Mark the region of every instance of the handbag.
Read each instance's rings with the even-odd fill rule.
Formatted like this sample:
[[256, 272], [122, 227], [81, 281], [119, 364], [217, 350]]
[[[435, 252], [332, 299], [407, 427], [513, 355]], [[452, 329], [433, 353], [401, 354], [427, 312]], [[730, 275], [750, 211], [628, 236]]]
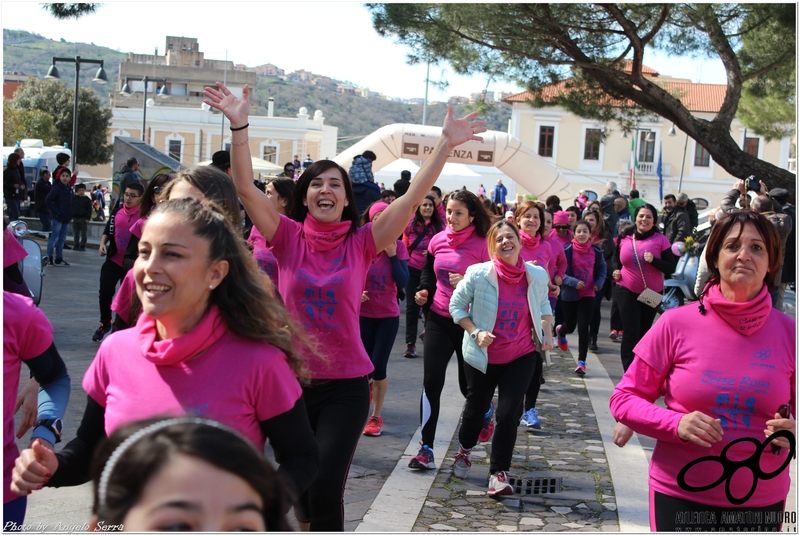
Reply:
[[633, 234], [633, 244], [634, 252], [639, 270], [641, 274], [644, 286], [644, 289], [638, 297], [637, 300], [652, 308], [656, 308], [660, 305], [663, 296], [647, 287], [645, 277], [641, 265], [641, 258], [638, 256], [635, 238]]

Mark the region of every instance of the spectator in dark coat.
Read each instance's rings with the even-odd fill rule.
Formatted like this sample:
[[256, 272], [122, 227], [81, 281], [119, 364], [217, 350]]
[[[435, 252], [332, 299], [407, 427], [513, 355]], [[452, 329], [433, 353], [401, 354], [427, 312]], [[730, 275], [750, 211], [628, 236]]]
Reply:
[[664, 234], [670, 243], [674, 244], [675, 242], [682, 241], [691, 234], [690, 219], [685, 209], [681, 206], [677, 205], [675, 196], [671, 194], [664, 196], [664, 214], [662, 217], [662, 222], [664, 226]]
[[92, 215], [92, 201], [86, 194], [86, 186], [82, 183], [75, 185], [75, 195], [73, 199], [73, 226], [74, 250], [79, 251], [85, 251], [85, 246], [87, 239], [87, 224], [90, 220]]
[[20, 201], [24, 199], [24, 180], [20, 178], [18, 167], [21, 165], [21, 159], [18, 153], [12, 153], [7, 160], [7, 167], [3, 173], [3, 191], [8, 211], [8, 217], [12, 220], [18, 220], [20, 216]]
[[401, 173], [401, 178], [394, 183], [393, 190], [396, 193], [397, 197], [400, 197], [406, 193], [410, 185], [411, 177], [411, 173], [407, 170], [403, 170]]
[[36, 183], [34, 187], [34, 206], [42, 226], [41, 230], [49, 232], [51, 230], [51, 226], [49, 210], [46, 205], [46, 198], [52, 188], [50, 171], [43, 169], [40, 174], [40, 178]]
[[698, 225], [698, 211], [695, 203], [690, 199], [686, 193], [680, 193], [677, 197], [677, 204], [685, 209], [688, 214], [691, 228], [692, 233]]
[[69, 265], [63, 258], [64, 243], [67, 235], [69, 223], [73, 215], [73, 190], [69, 183], [72, 174], [68, 168], [62, 168], [45, 202], [50, 211], [52, 231], [47, 246], [47, 257], [50, 265]]
[[790, 232], [787, 238], [785, 252], [783, 262], [783, 269], [781, 279], [782, 291], [783, 297], [788, 285], [796, 282], [796, 213], [795, 206], [789, 202], [788, 198], [789, 194], [788, 190], [781, 188], [776, 188], [769, 191], [768, 195], [781, 206], [781, 212], [789, 216], [793, 222]]
[[612, 181], [608, 181], [606, 188], [606, 193], [600, 200], [600, 204], [607, 229], [617, 229], [618, 214], [614, 205], [616, 199], [622, 197], [618, 191], [616, 183]]
[[[775, 227], [780, 237], [781, 247], [784, 259], [786, 251], [788, 238], [795, 224], [790, 216], [784, 213], [777, 212], [774, 201], [766, 195], [760, 195], [751, 201], [751, 210], [760, 214], [767, 218]], [[782, 281], [781, 277], [785, 270], [784, 262], [782, 267], [775, 275], [773, 285], [768, 288], [772, 298], [772, 307], [782, 312], [784, 297], [784, 291], [781, 286]]]

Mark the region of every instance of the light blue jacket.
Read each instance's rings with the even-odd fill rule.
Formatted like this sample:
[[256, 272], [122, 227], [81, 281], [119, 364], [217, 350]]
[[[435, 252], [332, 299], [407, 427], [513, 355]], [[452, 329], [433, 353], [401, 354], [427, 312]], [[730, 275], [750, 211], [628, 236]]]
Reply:
[[[468, 266], [463, 280], [455, 288], [449, 304], [449, 312], [456, 323], [468, 316], [479, 329], [490, 332], [494, 329], [498, 314], [498, 277], [492, 261]], [[548, 297], [548, 285], [549, 277], [546, 269], [525, 262], [528, 290], [527, 295], [533, 326], [532, 337], [539, 348], [544, 335], [541, 325], [541, 316], [553, 314]], [[465, 331], [462, 344], [462, 349], [465, 362], [484, 373], [487, 369], [488, 359], [487, 349], [480, 347]]]

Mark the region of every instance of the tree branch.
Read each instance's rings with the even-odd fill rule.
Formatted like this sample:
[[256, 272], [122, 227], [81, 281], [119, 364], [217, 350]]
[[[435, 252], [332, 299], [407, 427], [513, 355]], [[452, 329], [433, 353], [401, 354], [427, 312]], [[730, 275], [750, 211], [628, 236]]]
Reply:
[[653, 27], [641, 40], [642, 45], [645, 46], [653, 39], [660, 30], [665, 23], [668, 18], [669, 14], [671, 10], [671, 6], [666, 3], [661, 11], [660, 15], [658, 19]]

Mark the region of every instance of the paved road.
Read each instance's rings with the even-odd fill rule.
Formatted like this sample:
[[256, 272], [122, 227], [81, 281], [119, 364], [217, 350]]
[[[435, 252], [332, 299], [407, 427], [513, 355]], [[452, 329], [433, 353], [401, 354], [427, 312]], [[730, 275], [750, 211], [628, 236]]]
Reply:
[[[607, 460], [610, 477], [600, 470], [595, 491], [599, 501], [552, 502], [514, 501], [474, 510], [475, 502], [484, 502], [482, 480], [454, 482], [447, 472], [451, 459], [451, 436], [456, 431], [462, 400], [453, 379], [447, 380], [452, 392], [442, 412], [441, 445], [435, 444], [440, 473], [420, 474], [406, 470], [408, 457], [416, 452], [423, 359], [404, 359], [404, 326], [400, 328], [388, 368], [389, 390], [384, 409], [385, 428], [382, 437], [362, 437], [356, 452], [345, 496], [346, 531], [419, 531], [453, 529], [472, 531], [497, 530], [556, 530], [569, 529], [623, 531], [646, 529], [646, 505], [628, 492], [646, 484], [646, 464], [653, 442], [645, 437], [638, 437], [644, 450], [626, 447], [622, 453], [609, 442], [606, 397], [622, 375], [618, 344], [606, 338], [609, 307], [605, 303], [598, 352], [589, 359], [589, 375], [586, 380], [570, 377], [571, 355], [555, 352], [551, 381], [541, 390], [542, 412], [551, 428], [561, 416], [575, 429], [582, 427], [585, 451], [579, 451], [581, 440], [541, 448], [549, 433], [527, 435], [521, 429], [516, 452], [530, 470], [539, 462], [553, 470], [587, 454], [591, 463], [601, 463], [602, 456]], [[65, 420], [65, 442], [73, 438], [86, 403], [80, 380], [99, 347], [90, 338], [99, 323], [98, 299], [99, 273], [103, 260], [93, 248], [85, 252], [65, 251], [69, 267], [50, 267], [45, 278], [41, 308], [53, 324], [55, 341], [72, 376], [72, 396]], [[89, 484], [74, 488], [46, 489], [30, 496], [26, 524], [81, 528], [90, 516], [91, 489]], [[558, 473], [567, 474], [564, 484], [584, 488], [579, 469], [570, 474], [564, 469]], [[565, 391], [576, 397], [568, 414], [560, 408]], [[636, 451], [640, 451], [640, 461], [634, 470], [630, 462]], [[454, 522], [478, 515], [477, 523]], [[790, 294], [787, 300], [795, 307], [795, 296]], [[618, 515], [609, 504], [618, 503]], [[564, 503], [573, 509], [567, 515]], [[613, 491], [607, 481], [612, 475]], [[23, 448], [27, 441], [17, 441]]]

